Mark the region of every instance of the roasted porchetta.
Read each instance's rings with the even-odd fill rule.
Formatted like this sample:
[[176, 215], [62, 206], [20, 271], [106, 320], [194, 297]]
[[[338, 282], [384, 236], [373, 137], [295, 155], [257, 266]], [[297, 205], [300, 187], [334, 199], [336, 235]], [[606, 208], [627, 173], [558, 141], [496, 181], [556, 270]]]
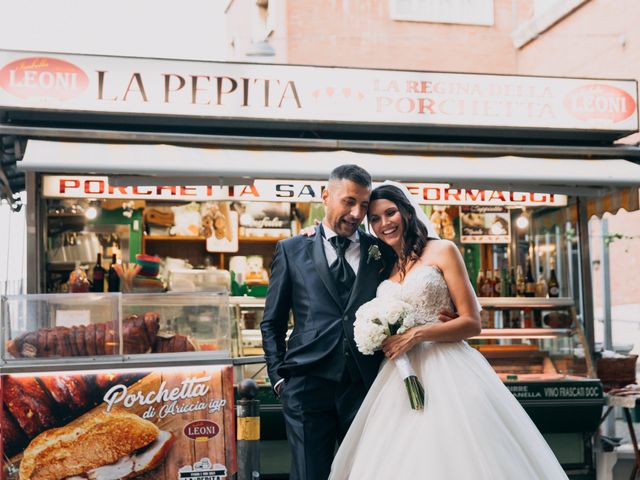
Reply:
[[59, 426], [79, 416], [99, 403], [106, 391], [116, 384], [130, 385], [144, 376], [140, 373], [126, 373], [71, 374], [67, 375], [59, 374], [52, 375], [40, 374], [36, 376], [24, 376], [4, 375], [1, 380], [4, 401], [0, 421], [4, 455], [11, 456], [23, 449], [31, 439], [50, 428]]
[[[66, 327], [43, 328], [25, 333], [7, 342], [7, 350], [14, 358], [29, 358], [113, 355], [118, 353], [118, 339], [111, 323], [98, 323], [94, 324]], [[159, 333], [159, 314], [147, 311], [143, 316], [131, 315], [123, 321], [123, 354], [134, 354], [196, 351], [196, 346], [189, 337], [178, 334]]]

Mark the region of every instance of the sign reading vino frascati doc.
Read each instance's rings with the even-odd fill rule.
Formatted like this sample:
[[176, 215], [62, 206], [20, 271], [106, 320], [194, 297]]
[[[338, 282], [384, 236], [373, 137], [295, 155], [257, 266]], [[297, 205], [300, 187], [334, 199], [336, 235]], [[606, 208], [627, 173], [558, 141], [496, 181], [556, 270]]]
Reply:
[[634, 132], [638, 130], [637, 85], [636, 80], [616, 80], [464, 74], [238, 63], [223, 63], [0, 51], [0, 108], [38, 109], [58, 111], [100, 112], [194, 117], [218, 119], [297, 121], [328, 123], [455, 127], [497, 127], [550, 130]]

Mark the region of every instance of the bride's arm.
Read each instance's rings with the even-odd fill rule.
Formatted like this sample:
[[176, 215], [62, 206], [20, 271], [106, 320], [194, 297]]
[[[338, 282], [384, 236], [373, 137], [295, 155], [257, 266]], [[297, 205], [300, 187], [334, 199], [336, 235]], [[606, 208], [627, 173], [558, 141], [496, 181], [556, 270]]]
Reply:
[[438, 241], [438, 249], [435, 253], [438, 260], [437, 265], [443, 273], [450, 295], [458, 313], [458, 317], [446, 322], [426, 325], [412, 328], [404, 334], [391, 336], [383, 343], [383, 350], [386, 356], [392, 359], [409, 350], [418, 343], [425, 341], [453, 342], [462, 340], [479, 334], [481, 330], [480, 316], [477, 300], [469, 279], [462, 257], [457, 247], [450, 241]]

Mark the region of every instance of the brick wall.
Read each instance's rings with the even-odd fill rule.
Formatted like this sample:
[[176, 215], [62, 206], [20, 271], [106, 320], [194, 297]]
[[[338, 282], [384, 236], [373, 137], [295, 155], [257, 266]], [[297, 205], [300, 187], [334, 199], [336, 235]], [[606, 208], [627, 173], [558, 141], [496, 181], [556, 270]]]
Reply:
[[[448, 71], [475, 73], [515, 73], [517, 65], [516, 52], [511, 43], [510, 33], [514, 25], [514, 17], [511, 0], [494, 0], [494, 26], [472, 26], [390, 20], [389, 0], [336, 0], [330, 1], [304, 0], [289, 0], [287, 11], [288, 45], [288, 63], [318, 65]], [[530, 12], [522, 6], [518, 11], [518, 16], [524, 19]], [[530, 2], [520, 2], [527, 6]]]
[[[640, 18], [640, 3], [636, 0], [592, 0], [520, 50], [517, 56], [518, 72], [522, 74], [563, 76], [621, 78], [633, 78], [640, 80]], [[610, 270], [612, 306], [640, 304], [640, 291], [637, 281], [640, 271], [640, 211], [630, 213], [622, 211], [614, 216], [609, 216], [609, 231], [639, 238], [613, 242], [610, 249]], [[600, 221], [593, 218], [590, 223], [594, 247], [592, 259], [600, 260]], [[594, 271], [594, 305], [598, 308], [602, 306], [602, 273], [597, 267]], [[636, 134], [624, 140], [625, 143], [638, 143], [640, 135]]]

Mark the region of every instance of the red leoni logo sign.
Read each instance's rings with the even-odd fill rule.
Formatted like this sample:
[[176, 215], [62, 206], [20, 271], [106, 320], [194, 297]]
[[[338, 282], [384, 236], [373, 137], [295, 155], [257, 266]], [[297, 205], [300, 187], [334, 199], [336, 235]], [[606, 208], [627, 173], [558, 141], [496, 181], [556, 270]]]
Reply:
[[564, 105], [568, 112], [577, 118], [584, 121], [595, 120], [609, 120], [616, 124], [630, 117], [636, 111], [636, 103], [630, 94], [623, 90], [610, 85], [596, 84], [589, 84], [575, 89], [568, 94], [564, 100]]
[[184, 434], [189, 438], [195, 440], [207, 440], [217, 435], [220, 431], [220, 427], [215, 423], [211, 421], [207, 420], [198, 420], [185, 425], [184, 430]]
[[22, 99], [37, 98], [54, 98], [60, 100], [68, 100], [80, 94], [86, 90], [89, 84], [88, 76], [83, 70], [71, 63], [63, 60], [45, 57], [32, 57], [16, 60], [4, 66], [0, 71], [0, 87], [13, 95]]

